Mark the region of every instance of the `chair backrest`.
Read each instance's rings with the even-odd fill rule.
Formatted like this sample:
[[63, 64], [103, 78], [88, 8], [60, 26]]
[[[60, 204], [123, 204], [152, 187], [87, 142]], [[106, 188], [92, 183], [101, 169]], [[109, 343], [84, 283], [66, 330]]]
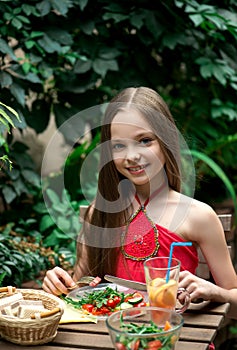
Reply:
[[[222, 224], [226, 239], [226, 241], [230, 255], [231, 255], [232, 260], [234, 260], [235, 249], [234, 244], [234, 234], [232, 231], [232, 214], [218, 214], [218, 216]], [[196, 271], [196, 275], [203, 278], [208, 280], [211, 279], [209, 268], [203, 255], [199, 247], [198, 249], [198, 253], [199, 263]]]

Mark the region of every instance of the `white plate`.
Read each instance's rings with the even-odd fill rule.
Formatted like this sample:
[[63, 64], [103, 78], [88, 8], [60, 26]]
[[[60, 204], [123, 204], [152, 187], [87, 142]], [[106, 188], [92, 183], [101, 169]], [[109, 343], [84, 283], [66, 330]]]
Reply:
[[[102, 283], [95, 287], [87, 286], [79, 288], [76, 289], [71, 291], [71, 292], [66, 296], [76, 301], [80, 300], [84, 295], [85, 293], [97, 291], [104, 290], [108, 287], [109, 287], [115, 290], [116, 288], [118, 292], [123, 292], [126, 294], [128, 294], [136, 292], [136, 290], [131, 289], [111, 283]], [[109, 316], [97, 316], [98, 320], [104, 320]], [[145, 302], [147, 299], [147, 293], [145, 292], [138, 292], [141, 293], [144, 297]]]

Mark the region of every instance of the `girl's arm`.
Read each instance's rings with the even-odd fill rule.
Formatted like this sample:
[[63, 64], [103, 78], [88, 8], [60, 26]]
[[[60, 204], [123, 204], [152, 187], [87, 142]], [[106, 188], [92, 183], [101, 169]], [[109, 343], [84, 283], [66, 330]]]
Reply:
[[208, 205], [198, 201], [194, 201], [190, 210], [188, 218], [184, 227], [184, 236], [187, 241], [189, 240], [196, 243], [200, 248], [215, 282], [219, 286], [226, 289], [237, 288], [237, 279], [235, 270], [233, 266], [227, 245], [223, 228], [219, 218], [213, 209]]
[[203, 298], [205, 300], [211, 300], [219, 302], [231, 302], [231, 309], [237, 309], [237, 276], [234, 268], [231, 259], [227, 245], [225, 236], [222, 225], [217, 215], [212, 208], [207, 205], [200, 202], [197, 202], [190, 215], [188, 234], [187, 238], [197, 243], [200, 247], [215, 282], [215, 284], [198, 277], [186, 271], [180, 273], [180, 286], [186, 288], [191, 295], [192, 300], [199, 298]]
[[180, 272], [179, 287], [185, 288], [190, 294], [192, 302], [193, 301], [198, 299], [209, 300], [222, 303], [226, 302], [230, 303], [230, 308], [228, 316], [232, 318], [237, 319], [237, 288], [226, 289], [216, 285], [210, 282], [196, 276], [187, 271]]

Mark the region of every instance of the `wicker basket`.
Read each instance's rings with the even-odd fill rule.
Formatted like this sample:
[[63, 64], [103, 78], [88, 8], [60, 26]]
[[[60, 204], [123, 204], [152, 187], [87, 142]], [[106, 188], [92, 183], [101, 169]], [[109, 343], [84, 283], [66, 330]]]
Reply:
[[[41, 318], [32, 319], [28, 318], [27, 319], [13, 318], [7, 318], [0, 314], [0, 336], [5, 339], [13, 343], [21, 345], [34, 345], [43, 344], [51, 341], [56, 335], [59, 322], [63, 313], [63, 305], [61, 300], [57, 297], [41, 290], [25, 289], [16, 289], [15, 292], [20, 292], [23, 296], [25, 300], [41, 300], [43, 304], [45, 309], [50, 311], [43, 314]], [[7, 292], [0, 293], [0, 298], [7, 296]]]

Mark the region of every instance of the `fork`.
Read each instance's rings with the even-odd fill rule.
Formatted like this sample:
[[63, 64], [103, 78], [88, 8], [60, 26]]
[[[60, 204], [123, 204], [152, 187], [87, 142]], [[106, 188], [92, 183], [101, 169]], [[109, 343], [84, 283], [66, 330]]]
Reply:
[[67, 287], [68, 290], [72, 290], [78, 287], [78, 285], [83, 284], [89, 284], [96, 278], [92, 276], [84, 276], [82, 277], [77, 281], [74, 283], [76, 284], [70, 287]]

